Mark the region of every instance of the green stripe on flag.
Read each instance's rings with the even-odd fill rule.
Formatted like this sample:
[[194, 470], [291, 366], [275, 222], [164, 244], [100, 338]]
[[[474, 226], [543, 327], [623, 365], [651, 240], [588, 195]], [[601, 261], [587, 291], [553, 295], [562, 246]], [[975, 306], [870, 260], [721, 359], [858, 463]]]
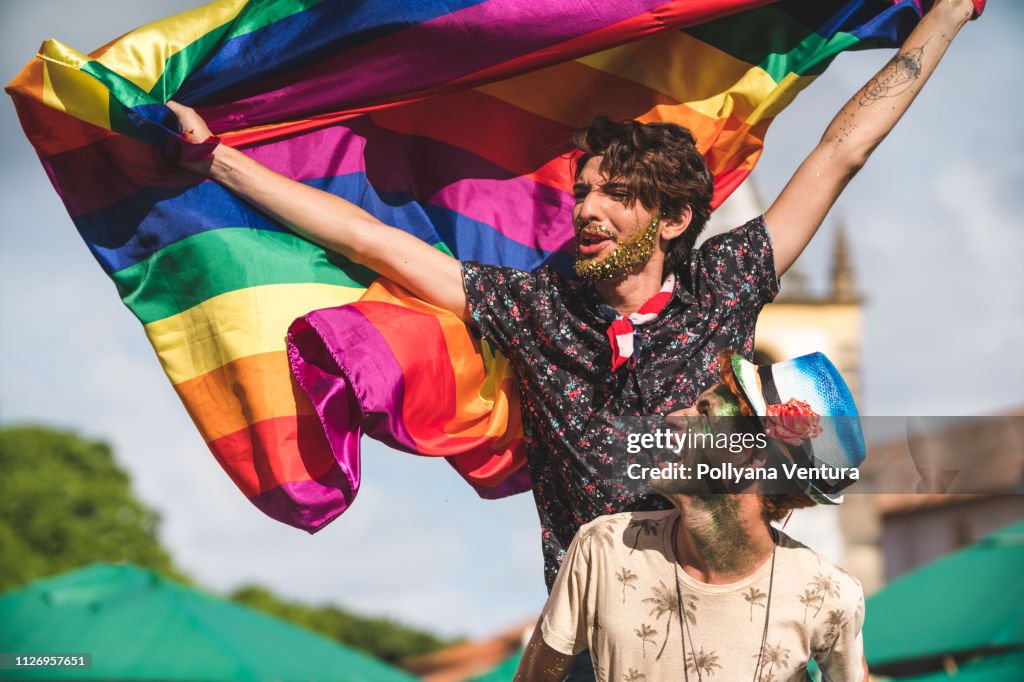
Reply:
[[[290, 233], [244, 228], [221, 228], [196, 234], [166, 247], [145, 260], [114, 273], [112, 277], [123, 301], [143, 324], [176, 315], [218, 295], [255, 286], [296, 283], [319, 283], [364, 289], [378, 277], [373, 271]], [[439, 243], [434, 247], [451, 254], [445, 245]]]
[[256, 286], [291, 283], [320, 283], [365, 289], [376, 277], [375, 273], [292, 234], [247, 228], [222, 228], [197, 234], [164, 248], [147, 259], [113, 274], [113, 278], [123, 301], [144, 324], [175, 315], [220, 294]]
[[167, 59], [164, 71], [150, 92], [155, 99], [165, 102], [172, 98], [186, 78], [206, 61], [213, 50], [218, 44], [256, 31], [320, 4], [324, 0], [292, 0], [269, 3], [249, 1], [234, 20], [212, 29], [207, 33]]
[[[765, 6], [704, 24], [686, 28], [684, 32], [746, 63], [760, 67], [778, 83], [791, 73], [803, 76], [820, 75], [839, 52], [857, 45], [861, 41], [852, 34], [840, 32], [829, 38], [824, 38], [785, 12], [773, 6]], [[771, 32], [765, 32], [764, 26], [772, 26]]]

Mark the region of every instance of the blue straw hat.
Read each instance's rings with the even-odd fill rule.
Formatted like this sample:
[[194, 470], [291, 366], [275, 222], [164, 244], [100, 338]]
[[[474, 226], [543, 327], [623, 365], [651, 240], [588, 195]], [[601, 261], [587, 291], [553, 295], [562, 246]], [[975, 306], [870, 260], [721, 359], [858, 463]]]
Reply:
[[[815, 353], [773, 364], [758, 366], [735, 354], [731, 359], [732, 368], [738, 383], [786, 463], [824, 472], [857, 468], [866, 458], [866, 448], [857, 409], [847, 384], [831, 361], [823, 353]], [[798, 479], [805, 493], [821, 504], [840, 504], [843, 499], [841, 491], [853, 482], [850, 478], [813, 478], [813, 473], [811, 479]], [[780, 413], [798, 415], [780, 418]]]

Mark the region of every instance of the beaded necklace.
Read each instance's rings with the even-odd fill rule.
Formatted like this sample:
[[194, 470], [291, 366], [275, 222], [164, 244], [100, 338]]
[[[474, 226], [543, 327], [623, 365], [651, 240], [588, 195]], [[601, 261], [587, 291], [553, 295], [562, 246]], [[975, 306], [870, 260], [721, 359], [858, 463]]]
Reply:
[[[679, 572], [680, 563], [677, 547], [677, 532], [682, 516], [677, 516], [672, 528], [672, 547], [674, 563], [678, 615], [680, 623], [684, 678], [685, 682], [689, 682], [686, 656], [688, 640], [690, 653], [695, 657], [695, 648], [693, 644], [692, 629], [688, 626], [685, 614]], [[773, 543], [767, 601], [765, 612], [765, 618], [758, 658], [752, 681], [757, 682], [762, 671], [764, 656], [764, 650], [767, 638], [773, 589], [777, 540], [774, 528], [770, 528]], [[698, 682], [703, 682], [700, 666], [694, 665]]]

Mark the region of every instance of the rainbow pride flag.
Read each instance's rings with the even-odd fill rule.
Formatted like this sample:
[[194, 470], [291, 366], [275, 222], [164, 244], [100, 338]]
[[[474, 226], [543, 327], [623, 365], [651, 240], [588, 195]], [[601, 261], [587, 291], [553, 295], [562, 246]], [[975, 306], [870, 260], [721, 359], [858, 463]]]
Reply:
[[716, 178], [716, 206], [740, 184], [757, 161], [769, 123], [840, 51], [899, 44], [921, 15], [912, 0], [824, 0], [768, 4], [763, 0], [388, 0], [358, 4], [339, 0], [220, 0], [130, 32], [88, 55], [50, 40], [8, 87], [26, 133], [83, 239], [144, 328], [169, 379], [214, 456], [248, 499], [274, 519], [314, 532], [347, 508], [360, 487], [359, 442], [363, 432], [410, 453], [445, 457], [484, 497], [498, 497], [528, 488], [516, 381], [503, 357], [479, 342], [458, 319], [414, 299], [368, 270], [294, 236], [217, 185], [179, 170], [170, 158], [189, 151], [165, 102], [172, 98], [197, 108], [221, 139], [296, 180], [339, 195], [455, 256], [530, 270], [544, 263], [568, 267], [572, 257], [567, 143], [571, 130], [596, 116], [677, 122], [693, 130]]

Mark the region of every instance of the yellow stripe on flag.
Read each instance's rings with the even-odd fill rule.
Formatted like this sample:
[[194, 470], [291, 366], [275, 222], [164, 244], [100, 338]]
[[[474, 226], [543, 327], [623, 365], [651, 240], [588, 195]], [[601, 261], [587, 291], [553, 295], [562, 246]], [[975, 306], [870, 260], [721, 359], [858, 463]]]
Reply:
[[346, 304], [358, 300], [364, 289], [333, 285], [301, 283], [269, 285], [242, 289], [211, 298], [179, 314], [144, 325], [146, 332], [172, 384], [179, 384], [211, 371], [238, 359], [257, 354], [285, 350], [285, 333], [293, 320], [313, 310]]
[[[670, 31], [634, 44], [629, 44], [581, 58], [580, 62], [601, 70], [641, 84], [676, 100], [712, 119], [731, 117], [748, 122], [762, 101], [768, 98], [779, 86], [767, 72], [682, 32]], [[678, 68], [680, 64], [699, 64], [700, 68]]]
[[106, 87], [90, 75], [80, 70], [81, 66], [90, 60], [87, 56], [55, 40], [48, 40], [43, 43], [38, 54], [43, 63], [43, 102], [48, 106], [87, 122], [106, 129], [110, 130], [109, 109], [109, 94]]
[[206, 5], [161, 19], [129, 32], [108, 47], [96, 60], [147, 92], [155, 86], [164, 72], [166, 60], [216, 28], [234, 20], [245, 6], [248, 0], [217, 0]]

